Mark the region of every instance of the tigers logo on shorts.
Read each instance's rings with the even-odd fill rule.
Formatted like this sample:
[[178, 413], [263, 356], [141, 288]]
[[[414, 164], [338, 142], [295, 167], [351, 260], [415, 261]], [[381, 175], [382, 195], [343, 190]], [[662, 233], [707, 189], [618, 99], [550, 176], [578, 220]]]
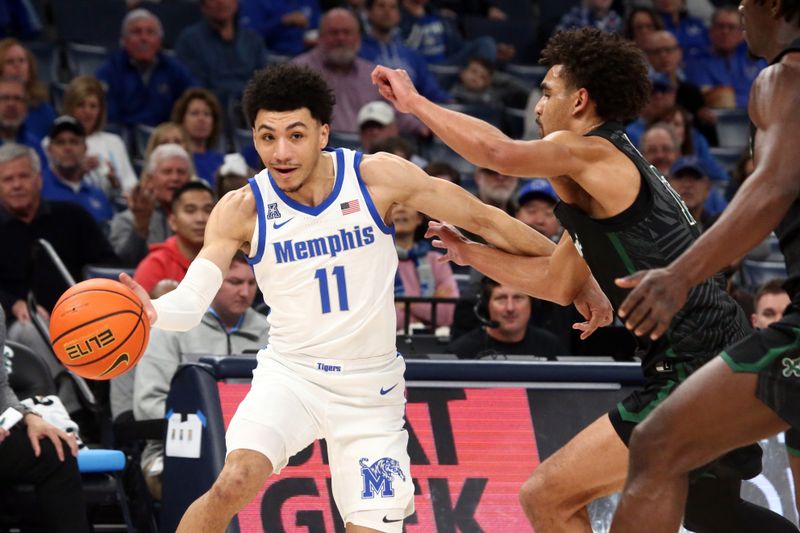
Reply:
[[368, 458], [362, 458], [358, 461], [361, 467], [361, 474], [364, 482], [362, 494], [362, 499], [373, 499], [376, 491], [382, 497], [394, 497], [393, 483], [394, 475], [398, 476], [402, 481], [406, 481], [406, 477], [402, 471], [397, 460], [385, 457], [378, 460], [368, 467]]

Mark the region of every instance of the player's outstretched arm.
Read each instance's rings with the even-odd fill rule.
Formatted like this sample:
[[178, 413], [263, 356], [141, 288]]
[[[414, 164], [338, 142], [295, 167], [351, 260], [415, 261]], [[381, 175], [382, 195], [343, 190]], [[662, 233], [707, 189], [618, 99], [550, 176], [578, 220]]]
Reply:
[[466, 239], [457, 229], [446, 223], [430, 222], [426, 237], [435, 237], [433, 245], [446, 251], [441, 260], [470, 266], [502, 284], [511, 286], [531, 296], [565, 305], [574, 303], [587, 322], [575, 324], [574, 328], [582, 331], [581, 338], [585, 339], [599, 327], [609, 325], [614, 315], [611, 304], [602, 292], [566, 232], [552, 255], [545, 257], [536, 257], [513, 255], [498, 249]]
[[797, 104], [796, 88], [800, 85], [800, 66], [796, 64], [779, 64], [765, 69], [754, 83], [750, 97], [749, 114], [757, 129], [755, 140], [755, 170], [744, 183], [718, 221], [675, 261], [665, 269], [637, 273], [617, 282], [622, 287], [635, 287], [620, 307], [620, 316], [625, 318], [627, 327], [639, 334], [649, 334], [654, 340], [663, 334], [674, 316], [686, 300], [689, 289], [744, 255], [765, 238], [779, 223], [800, 193], [800, 152], [793, 148], [797, 125], [800, 121], [800, 108]]
[[132, 289], [142, 301], [152, 326], [171, 331], [186, 331], [196, 326], [200, 321], [220, 287], [234, 255], [241, 247], [251, 239], [256, 218], [255, 203], [249, 186], [227, 194], [215, 207], [210, 216], [205, 231], [203, 248], [190, 266], [184, 278], [176, 289], [157, 299], [152, 301], [142, 287], [127, 275], [122, 274], [119, 280]]
[[477, 167], [489, 168], [510, 176], [527, 177], [533, 176], [550, 178], [580, 172], [583, 164], [566, 144], [548, 139], [533, 141], [520, 141], [512, 140], [498, 129], [485, 121], [439, 106], [417, 93], [407, 73], [403, 70], [377, 66], [372, 72], [372, 79], [383, 96], [393, 103], [399, 111], [410, 113], [416, 116], [450, 147]]

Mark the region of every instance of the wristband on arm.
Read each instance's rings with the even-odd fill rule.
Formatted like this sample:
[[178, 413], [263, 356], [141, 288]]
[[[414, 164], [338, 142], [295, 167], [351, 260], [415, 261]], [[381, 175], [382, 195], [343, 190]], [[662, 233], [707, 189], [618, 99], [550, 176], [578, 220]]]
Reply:
[[185, 276], [177, 288], [152, 302], [158, 315], [153, 327], [169, 331], [186, 331], [198, 325], [217, 293], [222, 284], [223, 278], [222, 273], [218, 266], [211, 261], [199, 257], [192, 262]]

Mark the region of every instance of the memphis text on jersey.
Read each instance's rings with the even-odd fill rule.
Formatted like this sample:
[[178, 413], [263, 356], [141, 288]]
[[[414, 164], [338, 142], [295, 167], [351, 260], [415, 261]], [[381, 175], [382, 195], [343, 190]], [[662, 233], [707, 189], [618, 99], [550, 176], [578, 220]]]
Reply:
[[356, 226], [350, 231], [343, 229], [334, 234], [312, 239], [299, 241], [287, 240], [273, 243], [278, 264], [297, 261], [324, 255], [334, 257], [341, 252], [369, 245], [375, 242], [375, 235], [373, 226], [364, 227]]

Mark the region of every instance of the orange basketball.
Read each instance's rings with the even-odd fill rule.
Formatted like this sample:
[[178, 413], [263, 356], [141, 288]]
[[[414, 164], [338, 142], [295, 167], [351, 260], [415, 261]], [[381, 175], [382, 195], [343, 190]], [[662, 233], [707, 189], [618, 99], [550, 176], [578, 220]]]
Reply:
[[77, 374], [88, 379], [105, 380], [119, 376], [133, 367], [141, 357], [148, 343], [150, 325], [140, 300], [128, 287], [115, 280], [100, 278], [95, 278], [74, 285], [61, 296], [51, 313], [50, 326], [50, 337], [56, 355], [65, 366]]

